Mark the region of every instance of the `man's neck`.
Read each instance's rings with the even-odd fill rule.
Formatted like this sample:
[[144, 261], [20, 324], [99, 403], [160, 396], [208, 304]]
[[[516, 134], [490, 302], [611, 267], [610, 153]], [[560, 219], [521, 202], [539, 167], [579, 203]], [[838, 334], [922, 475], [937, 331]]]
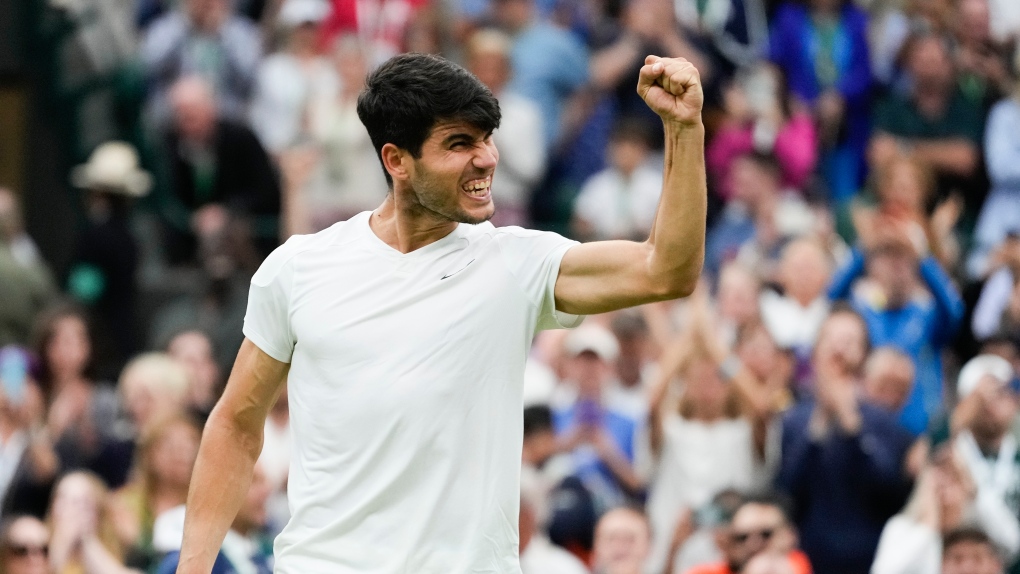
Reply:
[[392, 189], [381, 206], [370, 215], [370, 226], [375, 235], [396, 250], [406, 254], [426, 246], [445, 237], [455, 230], [459, 224], [455, 221], [444, 218], [412, 200], [414, 192], [410, 190], [403, 194]]

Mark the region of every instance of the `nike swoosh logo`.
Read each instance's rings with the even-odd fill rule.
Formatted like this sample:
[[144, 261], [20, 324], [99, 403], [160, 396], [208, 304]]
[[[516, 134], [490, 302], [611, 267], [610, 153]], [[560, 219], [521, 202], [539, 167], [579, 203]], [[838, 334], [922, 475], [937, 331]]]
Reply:
[[462, 271], [468, 267], [469, 265], [475, 261], [475, 259], [470, 260], [465, 266], [458, 270], [443, 276], [440, 280], [444, 280]]

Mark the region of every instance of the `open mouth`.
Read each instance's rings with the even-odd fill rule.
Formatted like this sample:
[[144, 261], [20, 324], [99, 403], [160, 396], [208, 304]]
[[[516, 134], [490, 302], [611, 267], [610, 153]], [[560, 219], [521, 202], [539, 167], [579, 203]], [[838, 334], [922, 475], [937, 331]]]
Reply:
[[491, 191], [491, 176], [488, 177], [469, 181], [462, 185], [462, 190], [471, 197], [477, 199], [488, 199]]

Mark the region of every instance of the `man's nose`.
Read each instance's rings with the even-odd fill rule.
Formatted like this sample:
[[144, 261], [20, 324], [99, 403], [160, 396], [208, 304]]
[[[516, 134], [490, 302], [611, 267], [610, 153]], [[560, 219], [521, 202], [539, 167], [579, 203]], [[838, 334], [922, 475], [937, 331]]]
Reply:
[[479, 150], [476, 154], [473, 163], [476, 168], [486, 170], [491, 170], [495, 168], [498, 162], [499, 154], [497, 149], [494, 143], [490, 141], [480, 146]]

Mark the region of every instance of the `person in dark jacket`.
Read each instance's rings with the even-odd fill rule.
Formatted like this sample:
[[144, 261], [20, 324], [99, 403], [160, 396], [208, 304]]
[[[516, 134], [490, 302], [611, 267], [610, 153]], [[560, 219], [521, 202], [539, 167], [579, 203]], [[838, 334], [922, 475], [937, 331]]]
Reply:
[[247, 234], [253, 236], [266, 253], [275, 246], [281, 201], [280, 182], [272, 161], [254, 133], [246, 126], [223, 117], [217, 110], [212, 89], [204, 79], [193, 76], [181, 79], [173, 86], [170, 95], [174, 116], [172, 125], [165, 134], [169, 193], [163, 197], [159, 207], [162, 217], [169, 222], [168, 257], [172, 263], [193, 260], [197, 249], [208, 249], [235, 234], [232, 230], [243, 222]]
[[794, 503], [794, 519], [801, 535], [801, 546], [816, 571], [828, 574], [866, 574], [869, 570], [885, 522], [902, 507], [910, 492], [910, 480], [905, 469], [906, 454], [914, 439], [885, 409], [860, 400], [860, 375], [868, 347], [866, 327], [862, 318], [850, 308], [836, 308], [822, 325], [812, 360], [815, 374], [814, 398], [804, 401], [790, 410], [783, 421], [781, 462], [776, 485], [791, 496]]

